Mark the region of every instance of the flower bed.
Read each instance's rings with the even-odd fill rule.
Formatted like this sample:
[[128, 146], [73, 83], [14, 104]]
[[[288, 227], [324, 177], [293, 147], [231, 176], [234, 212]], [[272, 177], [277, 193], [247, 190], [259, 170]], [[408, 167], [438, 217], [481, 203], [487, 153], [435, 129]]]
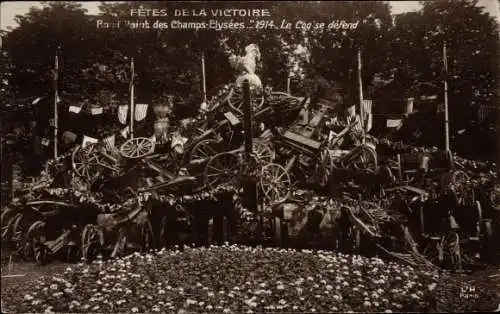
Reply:
[[19, 302], [14, 298], [4, 300], [8, 309], [14, 307], [17, 312], [43, 312], [47, 310], [57, 312], [110, 312], [114, 313], [147, 312], [296, 312], [357, 311], [361, 312], [408, 311], [463, 311], [479, 309], [488, 310], [497, 308], [494, 294], [476, 287], [477, 298], [466, 300], [460, 297], [458, 292], [465, 283], [458, 283], [448, 275], [414, 268], [371, 258], [335, 253], [252, 248], [233, 245], [207, 248], [185, 248], [181, 251], [162, 251], [142, 255], [136, 253], [120, 259], [103, 262], [97, 261], [90, 265], [80, 264], [68, 269], [59, 277], [45, 277], [22, 294], [23, 301]]

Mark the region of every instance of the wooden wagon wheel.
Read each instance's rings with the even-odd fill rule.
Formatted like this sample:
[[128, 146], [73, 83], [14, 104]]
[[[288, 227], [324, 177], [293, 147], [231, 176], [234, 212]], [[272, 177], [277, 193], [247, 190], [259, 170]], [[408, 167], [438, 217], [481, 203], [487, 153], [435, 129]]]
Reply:
[[[243, 92], [242, 88], [233, 87], [230, 92], [228, 98], [228, 103], [231, 108], [232, 109], [241, 115], [243, 115]], [[262, 107], [264, 103], [264, 94], [251, 89], [250, 91], [251, 97], [250, 95], [251, 101], [251, 106], [254, 111], [258, 111]]]
[[376, 153], [373, 149], [363, 145], [359, 147], [359, 150], [355, 154], [351, 160], [350, 160], [353, 167], [358, 170], [368, 171], [374, 173], [377, 171], [377, 157]]
[[99, 171], [99, 167], [97, 153], [97, 144], [90, 144], [85, 147], [79, 146], [75, 148], [72, 154], [72, 166], [76, 174], [81, 177], [85, 178], [89, 181], [91, 181], [98, 176]]
[[102, 232], [98, 226], [92, 224], [88, 224], [82, 229], [81, 242], [81, 251], [82, 259], [87, 262], [90, 262], [97, 257], [101, 250], [104, 241]]
[[280, 203], [284, 201], [289, 197], [291, 190], [292, 183], [288, 171], [282, 166], [275, 163], [271, 163], [266, 165], [262, 168], [261, 173], [260, 180], [261, 188], [266, 198], [272, 203]]
[[238, 156], [232, 153], [225, 152], [216, 155], [208, 162], [205, 168], [204, 175], [204, 180], [205, 184], [208, 188], [213, 189], [217, 188], [221, 184], [236, 185], [241, 166], [238, 159]]
[[252, 144], [254, 156], [258, 159], [259, 162], [266, 163], [272, 163], [274, 160], [276, 156], [275, 151], [270, 147], [270, 143], [266, 141], [255, 139], [254, 139]]
[[26, 227], [26, 215], [22, 214], [23, 213], [18, 213], [14, 218], [12, 226], [12, 233], [11, 240], [18, 245], [22, 245], [23, 240], [24, 241]]
[[24, 252], [26, 256], [32, 256], [37, 264], [42, 264], [46, 262], [48, 258], [48, 249], [45, 245], [46, 239], [46, 226], [45, 222], [38, 220], [33, 223], [28, 230], [26, 234], [25, 246], [24, 247]]
[[198, 165], [206, 163], [210, 158], [218, 154], [217, 150], [214, 147], [217, 142], [217, 139], [204, 139], [195, 144], [191, 150], [189, 154], [189, 165]]
[[155, 144], [150, 138], [140, 137], [136, 137], [138, 138], [133, 138], [128, 140], [120, 146], [120, 152], [124, 158], [135, 159], [141, 158], [150, 154], [154, 152]]
[[1, 240], [3, 241], [7, 241], [11, 239], [11, 233], [12, 227], [16, 219], [17, 215], [21, 214], [19, 212], [18, 214], [18, 209], [14, 208], [8, 208], [3, 211], [0, 218], [1, 220], [1, 231], [2, 229]]

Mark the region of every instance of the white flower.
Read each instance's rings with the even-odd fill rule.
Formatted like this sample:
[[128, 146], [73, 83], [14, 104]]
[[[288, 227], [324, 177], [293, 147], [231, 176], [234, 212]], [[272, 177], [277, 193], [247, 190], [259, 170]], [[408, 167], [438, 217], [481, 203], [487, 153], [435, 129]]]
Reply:
[[435, 283], [433, 283], [428, 286], [429, 291], [432, 291], [436, 288], [437, 284]]
[[26, 301], [30, 301], [34, 299], [33, 298], [31, 295], [27, 294], [24, 296], [24, 300]]
[[50, 287], [50, 289], [55, 290], [59, 289], [58, 288], [57, 284], [51, 284]]
[[372, 304], [368, 301], [364, 301], [363, 305], [366, 307], [370, 307], [371, 305]]
[[130, 310], [134, 313], [136, 313], [140, 310], [136, 307], [134, 307]]
[[277, 287], [278, 290], [284, 290], [285, 288], [283, 284], [279, 284]]

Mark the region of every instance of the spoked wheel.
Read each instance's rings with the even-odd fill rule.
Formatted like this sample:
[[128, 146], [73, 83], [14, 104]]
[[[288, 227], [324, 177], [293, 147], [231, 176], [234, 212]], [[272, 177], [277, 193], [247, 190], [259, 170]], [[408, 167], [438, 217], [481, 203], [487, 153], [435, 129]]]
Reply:
[[28, 230], [26, 234], [26, 238], [24, 248], [24, 252], [26, 256], [32, 256], [37, 264], [41, 265], [47, 262], [48, 258], [48, 249], [45, 244], [46, 240], [46, 226], [45, 222], [41, 221], [35, 221]]
[[14, 217], [12, 227], [11, 241], [15, 244], [16, 250], [20, 250], [22, 251], [26, 238], [25, 236], [26, 232], [25, 232], [28, 227], [30, 227], [30, 223], [25, 215], [21, 213], [19, 213]]
[[85, 147], [79, 146], [75, 148], [72, 154], [72, 165], [73, 169], [77, 175], [86, 179], [90, 182], [94, 180], [98, 176], [100, 171], [100, 167], [97, 161], [98, 159], [97, 155], [98, 153], [96, 144], [90, 144]]
[[101, 231], [98, 226], [91, 224], [87, 224], [84, 228], [82, 232], [81, 241], [81, 254], [84, 261], [89, 262], [95, 259], [100, 252], [103, 244], [103, 235]]
[[218, 154], [218, 153], [215, 147], [218, 141], [214, 139], [204, 139], [194, 145], [190, 152], [189, 157], [189, 164], [194, 166], [196, 165], [205, 164], [212, 157]]
[[345, 161], [343, 160], [342, 166], [345, 168], [349, 168], [353, 167], [355, 169], [375, 173], [377, 169], [377, 158], [376, 154], [374, 150], [366, 146], [360, 146], [356, 152], [354, 152], [352, 156]]
[[241, 166], [238, 159], [237, 155], [231, 153], [225, 152], [215, 155], [207, 164], [204, 173], [205, 182], [205, 186], [211, 189], [215, 189], [221, 184], [236, 185]]
[[[230, 107], [239, 114], [243, 116], [243, 90], [237, 87], [233, 87], [230, 92], [228, 98], [228, 102]], [[250, 92], [250, 99], [252, 108], [254, 112], [260, 110], [264, 103], [264, 94], [255, 90], [251, 89]]]
[[270, 143], [267, 142], [262, 140], [254, 139], [252, 144], [253, 146], [253, 152], [256, 158], [261, 162], [268, 163], [272, 163], [274, 160], [276, 155], [274, 150], [270, 147]]
[[261, 181], [260, 179], [261, 188], [267, 200], [274, 204], [283, 202], [289, 197], [292, 184], [289, 173], [282, 165], [271, 163], [264, 166], [261, 171]]
[[138, 159], [148, 155], [154, 152], [155, 144], [150, 138], [140, 137], [136, 137], [138, 138], [133, 138], [126, 141], [120, 148], [120, 152], [125, 158], [134, 159]]
[[1, 220], [1, 228], [2, 232], [1, 237], [2, 242], [4, 241], [8, 241], [12, 239], [12, 229], [13, 225], [17, 218], [17, 216], [21, 214], [22, 213], [19, 213], [17, 209], [11, 208], [9, 209], [5, 209], [2, 213], [0, 218]]

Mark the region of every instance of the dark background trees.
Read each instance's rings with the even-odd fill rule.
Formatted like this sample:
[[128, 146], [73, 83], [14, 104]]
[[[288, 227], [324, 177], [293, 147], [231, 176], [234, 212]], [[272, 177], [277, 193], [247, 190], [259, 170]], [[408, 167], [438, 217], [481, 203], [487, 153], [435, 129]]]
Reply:
[[[494, 117], [498, 108], [496, 90], [498, 74], [497, 60], [498, 38], [497, 23], [477, 6], [476, 1], [439, 0], [422, 2], [423, 8], [419, 11], [392, 16], [387, 2], [285, 2], [259, 3], [258, 8], [267, 7], [277, 25], [285, 18], [293, 24], [298, 20], [328, 23], [337, 20], [359, 23], [357, 30], [312, 30], [305, 32], [297, 29], [269, 31], [257, 30], [227, 30], [220, 32], [209, 30], [166, 30], [96, 29], [96, 20], [142, 20], [130, 17], [129, 8], [184, 8], [191, 9], [227, 7], [227, 3], [206, 3], [184, 2], [180, 3], [150, 2], [102, 3], [100, 16], [89, 16], [77, 2], [49, 2], [42, 8], [33, 8], [28, 14], [16, 17], [20, 26], [3, 35], [3, 66], [8, 76], [8, 88], [2, 104], [2, 111], [7, 110], [6, 103], [17, 106], [28, 103], [27, 99], [50, 91], [55, 49], [60, 46], [60, 90], [69, 102], [101, 105], [111, 109], [128, 100], [130, 58], [134, 56], [137, 79], [138, 102], [163, 102], [166, 94], [175, 94], [184, 101], [184, 107], [195, 110], [202, 100], [200, 54], [205, 53], [208, 89], [233, 80], [234, 74], [218, 41], [227, 36], [229, 46], [241, 55], [246, 45], [255, 41], [261, 48], [262, 60], [259, 70], [263, 81], [278, 90], [286, 90], [287, 57], [281, 44], [281, 38], [291, 44], [305, 42], [311, 53], [311, 60], [303, 66], [309, 77], [320, 75], [340, 86], [345, 103], [358, 102], [356, 50], [362, 49], [364, 97], [375, 99], [376, 106], [383, 108], [396, 98], [403, 103], [405, 97], [418, 97], [423, 94], [437, 94], [442, 99], [442, 51], [443, 41], [448, 45], [449, 85], [449, 97], [452, 133], [478, 123], [475, 118], [480, 105], [487, 106]], [[294, 82], [292, 92], [296, 94], [305, 93], [308, 85]], [[257, 7], [255, 2], [237, 2], [232, 7], [245, 8]]]

